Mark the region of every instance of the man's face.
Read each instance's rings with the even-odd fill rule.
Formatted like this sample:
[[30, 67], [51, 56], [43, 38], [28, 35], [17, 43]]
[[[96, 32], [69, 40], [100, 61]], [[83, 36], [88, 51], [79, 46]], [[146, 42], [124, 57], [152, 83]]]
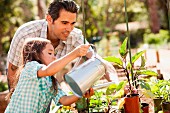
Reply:
[[70, 33], [73, 29], [76, 22], [77, 13], [76, 15], [76, 13], [72, 13], [65, 10], [61, 10], [60, 13], [60, 14], [59, 18], [52, 23], [51, 24], [51, 31], [53, 38], [53, 39], [57, 37], [59, 39], [63, 41], [65, 41]]

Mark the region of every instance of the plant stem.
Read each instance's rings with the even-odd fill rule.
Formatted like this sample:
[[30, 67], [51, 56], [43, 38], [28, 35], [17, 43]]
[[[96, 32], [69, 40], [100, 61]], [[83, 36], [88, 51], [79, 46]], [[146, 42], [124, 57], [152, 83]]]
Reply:
[[85, 26], [85, 11], [84, 4], [84, 0], [81, 0], [82, 7], [83, 19], [83, 29], [84, 41], [84, 45], [86, 43], [85, 39], [86, 39]]
[[169, 29], [169, 39], [170, 37], [170, 1], [167, 0], [167, 4], [168, 16]]
[[[128, 18], [127, 11], [126, 0], [124, 0], [125, 12], [126, 25], [127, 29], [128, 43], [128, 47], [129, 51], [130, 63], [132, 67], [131, 51], [130, 38], [130, 36], [128, 24]], [[132, 83], [134, 78], [133, 74], [133, 70], [131, 66], [130, 70], [132, 75]]]
[[128, 79], [129, 87], [130, 91], [130, 95], [132, 93], [132, 89], [129, 76], [129, 73], [127, 69], [123, 70], [125, 71], [127, 79]]

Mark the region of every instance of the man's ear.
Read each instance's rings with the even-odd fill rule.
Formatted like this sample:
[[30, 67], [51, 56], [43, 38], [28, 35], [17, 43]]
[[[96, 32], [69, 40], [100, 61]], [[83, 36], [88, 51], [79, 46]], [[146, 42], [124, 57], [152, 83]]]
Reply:
[[47, 13], [46, 19], [48, 22], [52, 24], [53, 22], [53, 21], [52, 17], [48, 14]]

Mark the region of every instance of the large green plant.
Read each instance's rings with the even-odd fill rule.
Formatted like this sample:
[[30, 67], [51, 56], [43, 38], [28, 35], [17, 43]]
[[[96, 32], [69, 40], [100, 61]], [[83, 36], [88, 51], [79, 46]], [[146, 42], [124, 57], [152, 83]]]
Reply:
[[[156, 75], [158, 74], [153, 71], [146, 69], [145, 65], [146, 61], [145, 62], [144, 56], [142, 56], [145, 52], [145, 50], [138, 52], [133, 56], [132, 56], [131, 60], [132, 58], [132, 63], [129, 62], [131, 61], [129, 61], [127, 56], [128, 54], [127, 44], [128, 38], [127, 38], [123, 41], [122, 45], [121, 45], [119, 50], [120, 58], [119, 57], [111, 56], [105, 57], [104, 59], [110, 62], [112, 62], [116, 64], [121, 68], [123, 69], [126, 76], [129, 87], [130, 94], [134, 93], [133, 92], [133, 87], [138, 88], [139, 84], [140, 85], [142, 89], [143, 88], [147, 90], [150, 90], [149, 84], [144, 81], [145, 80], [139, 79], [140, 74], [141, 75], [145, 75], [154, 76], [158, 76]], [[111, 85], [108, 89], [107, 93], [108, 92], [115, 92], [113, 91], [117, 90], [115, 86], [116, 85]], [[134, 63], [140, 58], [141, 58], [141, 63], [139, 67], [134, 67]], [[122, 87], [126, 86], [124, 84], [124, 83], [120, 83]], [[122, 88], [118, 88], [121, 89], [122, 89]], [[133, 73], [133, 77], [132, 75]]]

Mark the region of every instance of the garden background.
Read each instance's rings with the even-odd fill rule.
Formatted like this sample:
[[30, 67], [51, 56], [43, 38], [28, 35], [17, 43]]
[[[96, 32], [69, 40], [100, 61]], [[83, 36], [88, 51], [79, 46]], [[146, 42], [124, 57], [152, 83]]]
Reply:
[[[134, 54], [141, 49], [146, 50], [145, 57], [147, 61], [145, 65], [155, 71], [165, 79], [170, 79], [170, 0], [127, 0], [127, 9], [129, 30], [132, 50], [132, 54]], [[84, 8], [86, 12], [82, 12], [82, 0], [75, 0], [80, 6], [80, 12], [75, 26], [83, 30], [83, 13], [85, 14], [85, 33], [84, 33], [87, 40], [91, 43], [95, 44], [97, 48], [97, 53], [103, 57], [108, 56], [118, 56], [118, 51], [120, 46], [122, 42], [127, 36], [125, 16], [124, 0], [84, 0]], [[0, 78], [0, 82], [5, 81], [6, 83], [6, 74], [5, 70], [6, 66], [6, 61], [7, 53], [9, 49], [11, 41], [17, 28], [26, 22], [31, 21], [37, 19], [44, 19], [48, 5], [54, 0], [0, 0]], [[1, 90], [5, 86], [0, 86]]]

